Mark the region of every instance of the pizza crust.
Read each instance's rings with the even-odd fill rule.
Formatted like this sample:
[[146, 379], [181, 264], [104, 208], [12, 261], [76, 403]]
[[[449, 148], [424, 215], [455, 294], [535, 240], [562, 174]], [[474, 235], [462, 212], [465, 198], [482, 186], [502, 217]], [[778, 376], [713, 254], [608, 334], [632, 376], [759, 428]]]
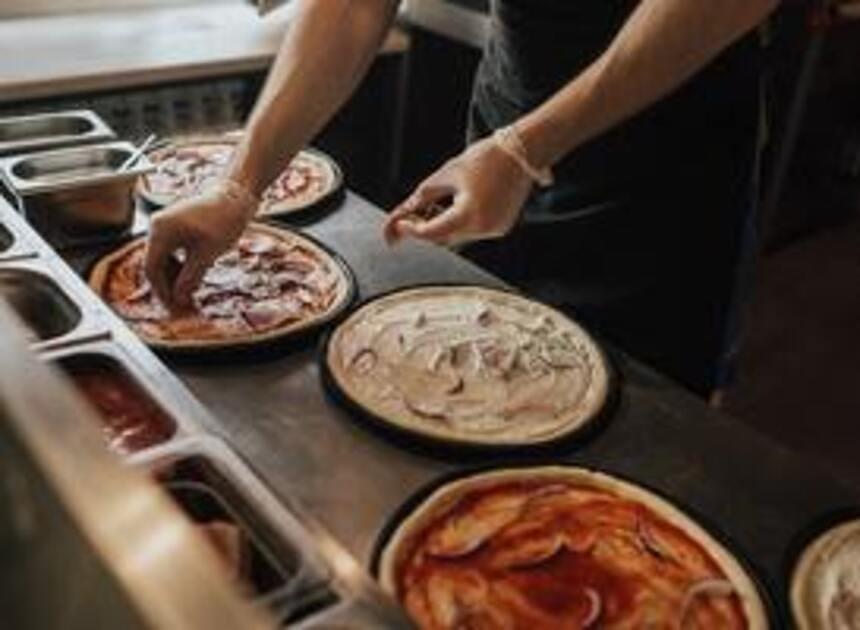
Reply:
[[534, 468], [500, 470], [473, 475], [444, 485], [432, 493], [415, 508], [397, 527], [384, 546], [379, 557], [378, 579], [383, 590], [398, 599], [398, 577], [402, 566], [424, 532], [455, 507], [466, 496], [478, 491], [516, 482], [568, 483], [594, 488], [644, 505], [670, 524], [677, 527], [703, 547], [732, 584], [740, 599], [750, 630], [765, 630], [769, 628], [768, 615], [759, 591], [749, 574], [728, 550], [699, 525], [668, 501], [645, 489], [607, 474], [584, 468], [559, 466], [547, 466]]
[[[321, 326], [335, 318], [348, 306], [355, 292], [354, 280], [344, 263], [307, 237], [286, 228], [278, 228], [260, 223], [252, 223], [248, 229], [259, 234], [265, 234], [277, 240], [300, 244], [302, 248], [312, 251], [318, 259], [324, 261], [337, 277], [337, 293], [325, 311], [316, 316], [296, 321], [291, 321], [265, 332], [251, 332], [242, 337], [219, 339], [163, 339], [146, 334], [145, 326], [136, 328], [137, 334], [152, 348], [173, 352], [196, 352], [226, 349], [238, 349], [260, 346], [286, 337], [304, 333]], [[130, 242], [99, 260], [90, 274], [89, 286], [110, 305], [105, 295], [111, 272], [117, 262], [122, 260], [136, 249], [142, 247], [146, 236]]]
[[[585, 428], [598, 417], [608, 398], [610, 383], [609, 367], [599, 347], [582, 328], [556, 310], [510, 292], [475, 286], [427, 286], [397, 292], [371, 301], [353, 312], [331, 335], [325, 353], [326, 366], [335, 384], [346, 397], [370, 414], [394, 427], [422, 437], [464, 445], [535, 445], [553, 442]], [[445, 369], [438, 367], [446, 360], [444, 343], [436, 351], [436, 356], [428, 355], [393, 368], [389, 379], [373, 376], [379, 383], [367, 384], [368, 378], [355, 374], [363, 330], [379, 320], [384, 327], [397, 317], [421, 318], [425, 309], [427, 323], [415, 335], [434, 335], [445, 330], [433, 331], [434, 317], [451, 319], [445, 308], [450, 309], [459, 320], [450, 326], [456, 341], [468, 340], [477, 333], [499, 345], [499, 366], [487, 368], [478, 366], [472, 375], [462, 376], [469, 366], [452, 372], [449, 394], [421, 397], [421, 378], [441, 376]], [[527, 326], [544, 321], [554, 339], [563, 339], [562, 348], [549, 342], [534, 352], [517, 347], [517, 334], [507, 334], [508, 318], [521, 317]], [[550, 362], [557, 360], [567, 365], [531, 375], [520, 373], [518, 366], [528, 360]], [[480, 394], [494, 407], [479, 413], [465, 407], [461, 401]], [[438, 407], [443, 404], [462, 410], [462, 416], [453, 414], [440, 420]], [[472, 326], [467, 320], [472, 317], [480, 318], [485, 306], [488, 318], [496, 317], [498, 321]], [[377, 390], [380, 383], [383, 388], [394, 384], [403, 400], [398, 400]], [[494, 395], [493, 388], [504, 389], [506, 397]], [[474, 358], [468, 357], [462, 361], [480, 360], [476, 353], [485, 350], [473, 350]], [[425, 361], [427, 366], [423, 374], [417, 361]], [[486, 377], [479, 370], [500, 372]], [[525, 344], [530, 339], [524, 332], [520, 341]], [[546, 352], [556, 352], [557, 357], [545, 357]], [[408, 377], [412, 382], [400, 383]]]
[[803, 552], [792, 575], [790, 598], [793, 615], [799, 630], [849, 630], [860, 627], [860, 520], [853, 520], [834, 527], [815, 539]]

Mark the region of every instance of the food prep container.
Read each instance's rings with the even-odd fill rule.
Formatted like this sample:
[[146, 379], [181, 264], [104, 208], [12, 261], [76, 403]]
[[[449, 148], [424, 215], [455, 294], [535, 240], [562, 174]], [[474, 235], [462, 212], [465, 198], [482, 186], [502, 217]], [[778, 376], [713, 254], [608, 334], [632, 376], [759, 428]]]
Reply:
[[[111, 339], [93, 342], [44, 353], [42, 359], [57, 367], [103, 415], [103, 433], [110, 448], [122, 455], [128, 455], [204, 433], [204, 429], [195, 418], [194, 401], [189, 400], [188, 392], [171, 379], [167, 379], [147, 368], [147, 363]], [[109, 400], [93, 401], [92, 378], [105, 378], [107, 382], [102, 394]], [[126, 416], [120, 421], [122, 398], [132, 407], [128, 410], [134, 417]], [[113, 422], [108, 422], [104, 412], [114, 418]]]
[[116, 142], [6, 158], [0, 165], [0, 171], [20, 210], [29, 222], [46, 240], [55, 245], [67, 239], [90, 239], [104, 234], [115, 235], [130, 229], [134, 218], [134, 203], [132, 193], [137, 177], [152, 170], [153, 166], [146, 156], [142, 156], [129, 168], [121, 170], [122, 165], [135, 153], [135, 147], [129, 142]]
[[38, 259], [0, 262], [0, 297], [8, 302], [21, 321], [34, 350], [43, 351], [105, 337], [109, 334], [97, 314], [76, 291], [64, 285], [62, 278], [57, 276], [49, 265]]
[[0, 200], [0, 261], [34, 257], [36, 253], [36, 249], [28, 236], [29, 230], [18, 213]]
[[241, 566], [233, 559], [233, 566], [224, 566], [232, 574], [241, 573], [240, 589], [257, 602], [270, 608], [278, 618], [285, 622], [310, 613], [338, 601], [338, 596], [330, 586], [332, 576], [324, 560], [319, 556], [313, 534], [307, 530], [286, 504], [276, 499], [243, 462], [218, 439], [206, 436], [176, 441], [170, 445], [134, 455], [129, 460], [131, 464], [148, 470], [194, 524], [202, 526], [226, 525], [241, 532]]
[[114, 132], [95, 112], [88, 110], [73, 110], [60, 112], [11, 117], [0, 119], [0, 156], [19, 154], [36, 150], [43, 150], [79, 144], [108, 141], [116, 137]]

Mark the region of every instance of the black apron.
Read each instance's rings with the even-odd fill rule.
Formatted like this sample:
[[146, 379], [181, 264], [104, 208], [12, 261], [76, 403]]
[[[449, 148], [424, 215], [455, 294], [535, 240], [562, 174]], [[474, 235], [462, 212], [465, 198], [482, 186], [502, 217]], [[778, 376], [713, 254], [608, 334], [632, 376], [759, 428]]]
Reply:
[[[464, 254], [524, 290], [567, 311], [632, 354], [648, 362], [703, 395], [724, 380], [727, 351], [734, 333], [731, 327], [737, 292], [738, 264], [749, 245], [755, 197], [760, 97], [761, 52], [756, 35], [750, 35], [727, 51], [673, 95], [572, 153], [555, 166], [556, 185], [532, 195], [514, 232], [503, 239], [472, 245]], [[482, 137], [543, 103], [604, 51], [637, 4], [629, 0], [493, 0], [491, 35], [476, 77], [470, 120], [470, 139]]]

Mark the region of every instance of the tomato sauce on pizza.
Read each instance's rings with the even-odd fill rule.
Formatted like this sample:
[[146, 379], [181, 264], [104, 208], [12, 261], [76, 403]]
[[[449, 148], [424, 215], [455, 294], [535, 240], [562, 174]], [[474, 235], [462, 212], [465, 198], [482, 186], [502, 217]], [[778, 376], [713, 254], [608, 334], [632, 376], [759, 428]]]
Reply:
[[645, 504], [594, 487], [555, 480], [543, 482], [507, 482], [466, 492], [407, 540], [393, 572], [395, 593], [419, 627], [428, 630], [487, 628], [526, 628], [533, 630], [572, 628], [646, 628], [726, 630], [757, 627], [748, 623], [739, 590], [703, 544]]
[[171, 313], [156, 297], [144, 273], [145, 241], [141, 239], [102, 262], [92, 278], [92, 285], [125, 321], [149, 343], [168, 347], [190, 344], [211, 345], [239, 344], [306, 328], [329, 317], [345, 302], [349, 289], [349, 280], [341, 266], [321, 248], [298, 234], [256, 224], [249, 228], [234, 247], [215, 261], [192, 296], [193, 306], [188, 313]]

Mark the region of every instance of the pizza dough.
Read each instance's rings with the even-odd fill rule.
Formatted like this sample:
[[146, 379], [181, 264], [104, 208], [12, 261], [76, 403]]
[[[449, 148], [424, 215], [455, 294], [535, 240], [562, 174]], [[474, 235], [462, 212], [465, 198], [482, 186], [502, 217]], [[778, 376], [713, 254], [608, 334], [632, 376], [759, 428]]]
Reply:
[[742, 628], [760, 630], [768, 627], [767, 614], [754, 582], [731, 554], [698, 525], [666, 501], [634, 485], [603, 474], [579, 468], [545, 467], [483, 473], [445, 485], [420, 504], [397, 528], [381, 552], [379, 574], [382, 588], [399, 600], [419, 627], [425, 630], [465, 628], [594, 629], [672, 628], [677, 630]]
[[411, 289], [384, 296], [354, 311], [332, 334], [326, 352], [326, 365], [337, 388], [363, 410], [395, 427], [423, 436], [457, 443], [499, 445], [537, 444], [554, 440], [581, 429], [597, 416], [608, 396], [609, 370], [598, 347], [580, 327], [553, 309], [509, 292], [473, 286], [441, 286]]
[[791, 596], [792, 610], [799, 630], [857, 630], [860, 626], [860, 520], [854, 520], [837, 526], [816, 539], [803, 553], [795, 569], [792, 581]]
[[[198, 195], [210, 189], [222, 179], [232, 159], [236, 146], [236, 141], [224, 137], [183, 141], [151, 152], [147, 155], [155, 165], [156, 170], [139, 178], [137, 189], [138, 194], [154, 206], [166, 206], [180, 200]], [[315, 149], [305, 149], [297, 154], [288, 167], [270, 186], [263, 194], [258, 216], [271, 216], [293, 212], [314, 206], [340, 189], [342, 178], [339, 168], [330, 157]]]
[[155, 296], [144, 273], [145, 239], [136, 240], [101, 260], [96, 266], [91, 277], [91, 287], [149, 344], [166, 350], [213, 349], [257, 344], [307, 330], [329, 321], [347, 306], [353, 292], [352, 280], [343, 265], [317, 244], [298, 233], [261, 224], [252, 224], [234, 248], [216, 260], [193, 295], [193, 307], [189, 313], [170, 313]]

